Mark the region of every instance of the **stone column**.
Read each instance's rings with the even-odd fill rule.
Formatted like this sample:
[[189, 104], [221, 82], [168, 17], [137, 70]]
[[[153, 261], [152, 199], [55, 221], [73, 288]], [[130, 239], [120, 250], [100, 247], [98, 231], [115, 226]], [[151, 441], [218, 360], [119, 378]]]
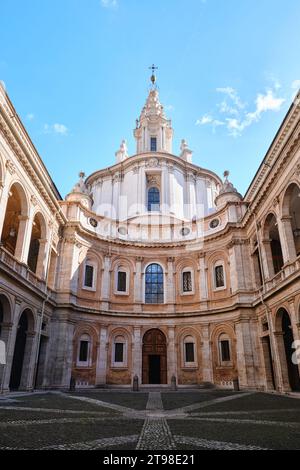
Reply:
[[119, 217], [119, 203], [120, 193], [121, 181], [122, 177], [120, 173], [116, 173], [112, 181], [113, 187], [113, 197], [112, 210], [112, 214], [114, 219], [118, 219]]
[[142, 274], [142, 264], [143, 258], [141, 257], [137, 257], [136, 260], [136, 264], [134, 276], [134, 302], [138, 304], [144, 303], [143, 302], [143, 295]]
[[[203, 382], [206, 382], [213, 383], [213, 372], [212, 349], [212, 343], [210, 340], [209, 328], [209, 324], [204, 324], [201, 326], [202, 338], [202, 366], [203, 378]], [[200, 363], [199, 366], [201, 367]]]
[[277, 376], [278, 386], [278, 390], [282, 392], [291, 390], [289, 380], [287, 362], [285, 348], [283, 336], [283, 331], [279, 332], [274, 332], [273, 334], [275, 339], [276, 361], [277, 369], [278, 371]]
[[6, 214], [7, 203], [9, 196], [8, 190], [8, 186], [5, 186], [3, 189], [0, 200], [1, 207], [2, 209], [0, 212], [0, 239], [1, 241], [3, 227]]
[[162, 210], [164, 214], [168, 214], [169, 212], [170, 201], [169, 188], [169, 175], [167, 163], [163, 163], [162, 174], [162, 187], [161, 196]]
[[31, 391], [33, 390], [33, 379], [35, 360], [35, 356], [37, 344], [37, 336], [35, 331], [28, 331], [26, 335], [26, 343], [23, 362], [22, 373], [20, 385], [20, 390]]
[[166, 278], [166, 287], [165, 291], [166, 293], [166, 297], [165, 301], [170, 304], [175, 304], [175, 292], [174, 271], [174, 266], [173, 268], [174, 262], [174, 258], [169, 256], [168, 261], [168, 268]]
[[9, 330], [7, 343], [6, 346], [6, 364], [4, 367], [2, 378], [3, 382], [2, 383], [1, 389], [4, 393], [9, 391], [9, 385], [12, 365], [17, 332], [17, 329], [19, 320], [22, 301], [20, 298], [16, 298], [15, 301], [12, 324], [8, 326]]
[[169, 189], [169, 203], [170, 213], [174, 214], [176, 210], [175, 203], [175, 198], [174, 200], [175, 195], [174, 190], [175, 192], [174, 185], [174, 169], [173, 165], [168, 165], [168, 169]]
[[139, 213], [143, 213], [147, 211], [146, 206], [146, 177], [144, 164], [139, 167], [138, 179], [139, 181], [138, 189], [139, 187], [138, 195], [138, 199]]
[[37, 263], [36, 270], [36, 274], [39, 278], [44, 279], [46, 274], [47, 254], [48, 240], [46, 239], [40, 239], [39, 242], [39, 249]]
[[100, 340], [99, 344], [97, 361], [96, 372], [96, 384], [97, 386], [106, 384], [107, 366], [107, 354], [108, 350], [107, 335], [107, 327], [102, 325], [100, 335]]
[[250, 323], [248, 318], [241, 318], [235, 323], [236, 339], [237, 365], [239, 380], [239, 384], [241, 388], [256, 388], [255, 373], [255, 367], [253, 357], [253, 350], [251, 338]]
[[288, 216], [285, 216], [280, 219], [278, 217], [278, 228], [282, 249], [284, 263], [294, 260], [296, 257], [296, 253], [294, 237], [292, 227], [292, 217]]
[[101, 300], [104, 301], [109, 301], [110, 295], [110, 277], [111, 257], [107, 254], [104, 258], [102, 277], [101, 294]]
[[168, 369], [167, 378], [168, 384], [170, 384], [171, 383], [171, 379], [173, 375], [177, 378], [175, 379], [178, 380], [177, 375], [177, 362], [176, 358], [175, 337], [175, 327], [173, 326], [169, 326], [168, 329], [168, 335], [167, 348], [168, 346], [167, 355], [167, 371]]
[[[7, 361], [7, 350], [9, 342], [11, 332], [12, 328], [12, 323], [7, 323], [3, 322], [1, 326], [1, 333], [0, 338], [2, 343], [3, 342], [5, 346], [5, 361]], [[0, 362], [0, 392], [1, 394], [3, 383], [5, 370], [7, 363], [5, 364], [1, 364]]]
[[135, 375], [139, 378], [138, 379], [139, 386], [142, 382], [142, 346], [141, 327], [135, 326], [134, 325], [133, 334], [133, 338], [132, 371], [132, 379]]
[[206, 301], [208, 296], [207, 279], [207, 269], [205, 261], [205, 255], [204, 253], [200, 253], [198, 257], [199, 267], [199, 278], [200, 296], [200, 300], [202, 301]]
[[188, 173], [185, 177], [186, 195], [186, 202], [187, 206], [185, 209], [184, 213], [187, 218], [192, 219], [193, 216], [197, 214], [195, 208], [196, 204], [195, 183], [195, 178], [193, 174], [192, 173]]
[[[38, 352], [40, 347], [41, 335], [37, 332], [41, 332], [42, 315], [40, 310], [38, 313], [38, 320], [36, 326], [36, 331], [29, 332], [30, 337], [31, 341], [31, 345], [29, 345], [28, 360], [25, 367], [28, 367], [28, 369], [24, 376], [24, 380], [23, 385], [26, 390], [33, 390], [35, 385], [34, 381], [37, 372], [38, 358]], [[24, 362], [23, 369], [25, 364], [25, 356], [24, 358]], [[22, 375], [22, 382], [23, 380], [23, 373]], [[28, 337], [26, 341], [28, 341]], [[27, 343], [26, 348], [27, 350]], [[26, 349], [25, 352], [26, 355]]]
[[261, 249], [262, 257], [262, 267], [265, 274], [265, 278], [268, 279], [272, 278], [275, 274], [274, 269], [273, 260], [271, 248], [271, 240], [269, 239], [266, 239], [262, 240], [262, 251]]
[[19, 226], [18, 230], [16, 246], [15, 251], [15, 257], [23, 263], [27, 264], [28, 253], [29, 249], [31, 235], [31, 231], [32, 219], [27, 216], [19, 216]]
[[[293, 335], [294, 341], [299, 341], [300, 339], [300, 334], [298, 326], [299, 325], [298, 321], [297, 314], [295, 307], [295, 301], [293, 298], [289, 303], [290, 318]], [[300, 377], [300, 363], [298, 363], [298, 367], [299, 375]], [[295, 348], [294, 351], [296, 350]]]
[[74, 327], [74, 323], [68, 319], [67, 313], [55, 311], [57, 316], [51, 326], [50, 343], [50, 353], [47, 368], [47, 379], [45, 382], [52, 388], [59, 388], [68, 389], [70, 385], [70, 381], [72, 372], [73, 360], [73, 349]]

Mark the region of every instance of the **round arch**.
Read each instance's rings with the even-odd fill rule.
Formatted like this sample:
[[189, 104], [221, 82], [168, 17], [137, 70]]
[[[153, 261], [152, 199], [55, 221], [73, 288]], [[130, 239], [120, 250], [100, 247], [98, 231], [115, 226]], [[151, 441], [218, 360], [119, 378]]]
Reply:
[[286, 383], [290, 386], [291, 390], [300, 390], [300, 380], [298, 364], [294, 363], [293, 359], [294, 347], [294, 339], [290, 315], [287, 309], [283, 307], [281, 307], [276, 311], [275, 324], [277, 332], [277, 346], [281, 365], [282, 379], [284, 384]]
[[33, 343], [34, 319], [34, 314], [30, 308], [25, 308], [22, 312], [19, 318], [13, 358], [11, 372], [9, 390], [17, 390], [21, 387], [27, 389], [30, 372], [30, 363]]
[[167, 343], [165, 334], [159, 329], [153, 328], [147, 331], [146, 331], [143, 337], [142, 364], [142, 384], [167, 384]]

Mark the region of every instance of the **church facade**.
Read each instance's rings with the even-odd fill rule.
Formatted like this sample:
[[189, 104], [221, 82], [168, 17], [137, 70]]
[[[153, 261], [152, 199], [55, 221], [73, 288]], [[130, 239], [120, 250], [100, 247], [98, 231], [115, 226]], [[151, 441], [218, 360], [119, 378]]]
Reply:
[[299, 363], [295, 349], [300, 339], [300, 95], [296, 97], [244, 197], [235, 189], [226, 171], [223, 178], [192, 163], [192, 153], [186, 141], [182, 141], [179, 156], [172, 152], [173, 131], [171, 122], [166, 116], [154, 83], [135, 127], [136, 153], [129, 157], [125, 140], [116, 153], [116, 163], [87, 177], [81, 172], [78, 182], [63, 201], [4, 89], [0, 88], [0, 338], [6, 349], [6, 363], [0, 365], [0, 390], [65, 389], [72, 383], [79, 387], [132, 387], [134, 381], [140, 387], [176, 385], [180, 387], [214, 386], [220, 388], [288, 391], [300, 389]]

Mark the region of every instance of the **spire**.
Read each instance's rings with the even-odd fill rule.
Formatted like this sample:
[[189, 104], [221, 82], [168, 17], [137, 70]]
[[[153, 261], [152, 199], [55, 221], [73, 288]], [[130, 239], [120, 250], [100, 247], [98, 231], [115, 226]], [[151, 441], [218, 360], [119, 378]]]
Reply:
[[172, 153], [172, 143], [173, 131], [171, 121], [166, 118], [163, 105], [160, 103], [158, 90], [156, 84], [156, 77], [154, 72], [158, 68], [153, 65], [149, 68], [153, 71], [150, 79], [152, 84], [145, 104], [141, 112], [139, 119], [136, 120], [136, 127], [134, 131], [134, 136], [137, 143], [137, 154], [148, 152], [163, 152]]

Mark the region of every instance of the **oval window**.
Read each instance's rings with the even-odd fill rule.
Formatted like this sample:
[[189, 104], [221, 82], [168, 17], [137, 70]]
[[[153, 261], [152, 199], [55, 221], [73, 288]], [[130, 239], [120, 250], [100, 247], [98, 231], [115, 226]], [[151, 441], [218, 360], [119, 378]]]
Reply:
[[89, 221], [90, 225], [95, 228], [98, 226], [98, 221], [94, 218], [90, 218]]
[[125, 227], [120, 227], [119, 226], [118, 231], [119, 234], [124, 236], [127, 235], [128, 231], [127, 233], [127, 228]]
[[209, 223], [209, 227], [213, 229], [217, 227], [218, 226], [220, 222], [219, 219], [214, 219]]
[[186, 227], [183, 227], [180, 232], [182, 236], [186, 236], [190, 234], [190, 229]]

